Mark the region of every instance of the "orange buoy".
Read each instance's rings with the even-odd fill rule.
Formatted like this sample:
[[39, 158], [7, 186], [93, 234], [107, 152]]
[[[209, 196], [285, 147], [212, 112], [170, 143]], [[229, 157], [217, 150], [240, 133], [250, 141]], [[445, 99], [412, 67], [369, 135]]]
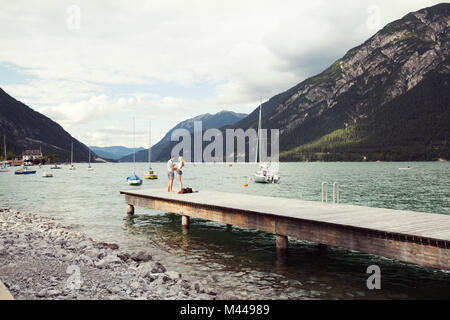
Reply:
[[248, 187], [248, 184], [244, 184], [244, 187]]

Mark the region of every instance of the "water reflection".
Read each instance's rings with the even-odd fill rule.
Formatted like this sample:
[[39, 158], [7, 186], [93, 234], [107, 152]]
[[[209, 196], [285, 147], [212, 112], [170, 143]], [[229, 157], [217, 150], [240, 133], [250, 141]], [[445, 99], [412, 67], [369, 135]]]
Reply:
[[[209, 285], [219, 290], [231, 291], [237, 298], [288, 299], [310, 298], [343, 299], [380, 298], [399, 299], [425, 297], [434, 298], [450, 297], [450, 277], [446, 277], [443, 272], [409, 265], [370, 255], [352, 251], [323, 246], [290, 238], [289, 251], [284, 255], [277, 254], [274, 235], [258, 231], [246, 230], [235, 226], [231, 231], [227, 231], [227, 226], [198, 219], [191, 219], [190, 230], [183, 233], [180, 215], [155, 213], [144, 214], [125, 219], [126, 232], [145, 239], [150, 243], [164, 252], [163, 259], [175, 256], [184, 258], [174, 262], [182, 273], [194, 278], [202, 275]], [[382, 271], [383, 290], [368, 290], [366, 286], [367, 277], [366, 268], [373, 264], [379, 265]]]

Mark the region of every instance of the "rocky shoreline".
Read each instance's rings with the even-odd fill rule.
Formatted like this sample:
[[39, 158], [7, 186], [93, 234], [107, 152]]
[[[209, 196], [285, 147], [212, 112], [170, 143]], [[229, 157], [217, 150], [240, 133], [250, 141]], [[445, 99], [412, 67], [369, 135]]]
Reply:
[[57, 220], [30, 213], [20, 212], [10, 209], [0, 209], [0, 279], [10, 291], [15, 299], [66, 299], [75, 300], [98, 299], [134, 299], [147, 300], [202, 299], [209, 300], [218, 298], [214, 290], [204, 288], [200, 282], [192, 282], [184, 279], [180, 273], [166, 269], [161, 263], [152, 259], [151, 252], [130, 252], [122, 251], [117, 244], [98, 242], [61, 224]]

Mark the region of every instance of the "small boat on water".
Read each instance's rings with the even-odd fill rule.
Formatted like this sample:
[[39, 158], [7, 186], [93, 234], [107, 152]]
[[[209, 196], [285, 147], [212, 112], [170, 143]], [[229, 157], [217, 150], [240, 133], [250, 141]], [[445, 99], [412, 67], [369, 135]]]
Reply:
[[94, 170], [91, 165], [90, 161], [90, 157], [91, 153], [89, 148], [89, 162], [87, 170], [89, 171], [93, 171]]
[[4, 154], [3, 163], [0, 168], [0, 172], [9, 172], [9, 169], [7, 167], [7, 160], [6, 143], [6, 136], [4, 136]]
[[142, 179], [139, 178], [135, 173], [136, 169], [135, 145], [135, 120], [133, 117], [133, 157], [134, 171], [132, 175], [126, 178], [129, 185], [134, 186], [138, 186], [142, 184]]
[[53, 177], [53, 174], [52, 173], [48, 171], [44, 171], [42, 175], [42, 177], [49, 178], [49, 177]]
[[149, 168], [148, 172], [144, 174], [144, 178], [147, 179], [152, 179], [150, 180], [158, 179], [158, 176], [151, 166], [151, 123], [149, 120], [149, 143], [148, 158], [148, 162]]
[[142, 184], [142, 179], [141, 179], [134, 173], [129, 177], [127, 177], [128, 184], [134, 186], [138, 186]]
[[73, 164], [73, 142], [72, 140], [71, 151], [71, 161], [70, 165], [69, 170], [76, 170], [76, 168]]
[[15, 171], [16, 176], [17, 175], [22, 175], [20, 174], [24, 175], [31, 174], [36, 174], [36, 170], [30, 169], [26, 166], [25, 166], [21, 169], [19, 169]]
[[63, 167], [56, 165], [58, 164], [54, 164], [50, 169], [60, 169]]
[[270, 165], [265, 163], [261, 163], [263, 164], [260, 164], [259, 169], [254, 176], [254, 182], [259, 183], [278, 183], [280, 179], [278, 175], [273, 173], [271, 169], [270, 170]]
[[259, 111], [258, 134], [258, 138], [256, 152], [256, 159], [258, 162], [258, 154], [259, 156], [259, 170], [254, 174], [253, 181], [256, 183], [278, 183], [280, 179], [278, 174], [278, 170], [273, 170], [270, 163], [261, 163], [262, 156], [261, 151], [262, 151], [261, 140], [262, 134], [261, 136], [262, 118], [262, 103], [261, 101]]
[[9, 170], [6, 165], [6, 162], [4, 162], [2, 166], [0, 168], [0, 172], [9, 172]]
[[406, 166], [408, 167], [404, 167], [398, 169], [400, 170], [407, 170], [416, 169], [416, 167]]

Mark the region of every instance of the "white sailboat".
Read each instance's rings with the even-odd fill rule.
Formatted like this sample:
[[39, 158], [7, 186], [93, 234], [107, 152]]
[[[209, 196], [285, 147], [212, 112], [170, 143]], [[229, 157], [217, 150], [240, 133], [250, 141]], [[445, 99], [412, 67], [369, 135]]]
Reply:
[[1, 167], [0, 168], [0, 172], [9, 172], [9, 169], [7, 167], [7, 159], [6, 142], [6, 136], [4, 136], [4, 154], [3, 163]]
[[74, 165], [73, 164], [73, 142], [72, 140], [71, 151], [71, 163], [69, 169], [70, 170], [74, 170], [76, 169]]
[[42, 177], [49, 178], [49, 177], [53, 177], [53, 174], [49, 171], [47, 171], [45, 170], [42, 175]]
[[261, 136], [262, 120], [262, 101], [260, 104], [259, 110], [258, 133], [258, 138], [256, 152], [256, 160], [259, 164], [259, 170], [255, 174], [253, 180], [257, 183], [278, 183], [280, 179], [278, 173], [272, 170], [270, 163], [261, 163], [262, 155], [262, 145], [261, 141], [262, 135]]
[[128, 177], [127, 178], [128, 184], [134, 186], [138, 186], [142, 184], [142, 179], [141, 179], [137, 176], [135, 172], [136, 170], [135, 148], [135, 120], [133, 117], [133, 155], [134, 171], [132, 175]]
[[148, 172], [144, 174], [144, 178], [147, 179], [158, 179], [158, 176], [151, 166], [151, 121], [149, 121], [149, 141], [148, 160], [148, 164], [149, 168]]
[[89, 171], [93, 171], [94, 170], [91, 165], [91, 161], [90, 163], [91, 160], [91, 156], [90, 158], [91, 154], [91, 150], [89, 148], [89, 162], [87, 170]]

